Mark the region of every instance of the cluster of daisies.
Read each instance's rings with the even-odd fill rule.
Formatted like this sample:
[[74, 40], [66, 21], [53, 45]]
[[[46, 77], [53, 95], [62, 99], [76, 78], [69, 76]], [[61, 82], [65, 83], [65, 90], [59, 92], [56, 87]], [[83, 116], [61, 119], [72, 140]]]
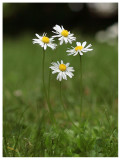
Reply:
[[[33, 44], [38, 44], [45, 50], [49, 47], [54, 50], [57, 46], [58, 45], [52, 42], [54, 42], [54, 38], [57, 38], [58, 36], [59, 44], [62, 45], [65, 41], [66, 45], [68, 43], [72, 44], [73, 41], [76, 41], [76, 37], [74, 37], [74, 34], [70, 33], [71, 32], [67, 30], [62, 26], [56, 25], [52, 28], [56, 31], [52, 31], [55, 35], [50, 38], [46, 36], [48, 35], [45, 33], [41, 36], [37, 34], [34, 35], [36, 35], [38, 39], [33, 39]], [[52, 74], [58, 73], [57, 78], [57, 80], [62, 81], [62, 79], [63, 79], [67, 80], [67, 76], [69, 76], [71, 78], [75, 75], [71, 72], [75, 72], [74, 71], [73, 67], [69, 67], [70, 63], [66, 63], [65, 65], [61, 59], [61, 63], [60, 64], [58, 60], [56, 64], [55, 62], [50, 63], [53, 65], [49, 67], [52, 69]], [[72, 45], [72, 48], [67, 50], [68, 55], [72, 55], [75, 56], [79, 54], [81, 57], [83, 54], [83, 53], [94, 50], [90, 48], [93, 45], [89, 44], [87, 47], [86, 44], [87, 42], [86, 41], [82, 43], [80, 42], [76, 42], [76, 46], [74, 48]]]

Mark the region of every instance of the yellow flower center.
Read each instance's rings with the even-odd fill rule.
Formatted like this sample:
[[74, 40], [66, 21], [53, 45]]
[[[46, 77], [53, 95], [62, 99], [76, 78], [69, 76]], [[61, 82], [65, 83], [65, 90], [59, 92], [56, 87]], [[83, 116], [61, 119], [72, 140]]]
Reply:
[[66, 69], [66, 65], [65, 64], [61, 64], [60, 63], [59, 68], [61, 71], [65, 71]]
[[62, 36], [67, 37], [69, 33], [67, 30], [63, 30], [61, 33]]
[[49, 38], [44, 36], [42, 39], [43, 42], [45, 43], [49, 43], [50, 39], [49, 41]]
[[83, 48], [82, 46], [77, 46], [76, 48], [75, 46], [75, 51], [80, 50], [84, 49]]

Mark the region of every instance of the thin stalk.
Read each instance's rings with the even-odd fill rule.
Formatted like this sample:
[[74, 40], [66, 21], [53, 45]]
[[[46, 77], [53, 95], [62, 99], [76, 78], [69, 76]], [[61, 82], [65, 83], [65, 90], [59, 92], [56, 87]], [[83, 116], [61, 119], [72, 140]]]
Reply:
[[45, 50], [43, 48], [43, 55], [42, 68], [42, 74], [43, 86], [45, 94], [46, 97], [46, 91], [44, 79], [44, 68], [45, 56]]
[[[49, 74], [48, 87], [48, 99], [50, 103], [50, 87], [51, 75], [51, 69], [49, 69]], [[55, 50], [55, 55], [57, 52], [57, 50], [59, 46], [59, 41], [58, 44]], [[51, 64], [53, 61], [53, 57], [52, 55]]]
[[49, 69], [49, 75], [48, 88], [48, 99], [50, 102], [50, 87], [51, 75], [51, 69]]
[[80, 77], [80, 118], [82, 114], [82, 56], [80, 55], [79, 54], [80, 58], [80, 72], [81, 70]]
[[44, 69], [45, 55], [45, 51], [43, 48], [43, 55], [42, 68], [42, 73], [43, 85], [45, 96], [49, 110], [50, 116], [50, 120], [51, 118], [52, 123], [55, 123], [54, 115], [53, 114], [50, 103], [48, 99], [48, 98], [45, 85], [44, 74], [45, 70], [44, 72], [45, 67]]
[[69, 115], [64, 104], [62, 96], [62, 85], [60, 81], [60, 100], [66, 115], [68, 119], [73, 125], [76, 129], [80, 130], [80, 128], [79, 128], [74, 124]]

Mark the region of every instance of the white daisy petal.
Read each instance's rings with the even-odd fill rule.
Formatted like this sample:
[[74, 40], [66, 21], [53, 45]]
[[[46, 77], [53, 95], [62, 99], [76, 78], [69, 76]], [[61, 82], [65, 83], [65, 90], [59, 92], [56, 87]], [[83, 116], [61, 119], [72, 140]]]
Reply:
[[63, 79], [67, 80], [67, 77], [65, 72], [63, 72]]
[[57, 61], [58, 65], [60, 65], [59, 61]]
[[61, 41], [63, 38], [64, 37], [59, 37], [61, 38], [57, 39]]
[[53, 70], [57, 70], [58, 69], [58, 65], [57, 67], [53, 66], [49, 67]]
[[61, 37], [61, 35], [56, 35], [52, 36], [53, 38], [57, 37]]
[[66, 67], [68, 67], [70, 64], [71, 63], [66, 63]]
[[81, 46], [81, 43], [80, 42], [76, 42], [77, 46]]
[[65, 43], [67, 44], [68, 43], [68, 39], [66, 38], [64, 38]]
[[64, 74], [65, 76], [65, 80], [67, 80], [67, 76], [65, 72]]
[[82, 51], [85, 52], [92, 51], [94, 49], [86, 49], [86, 48]]
[[41, 38], [43, 38], [36, 33], [35, 35], [40, 39]]
[[75, 56], [79, 53], [77, 51], [73, 56]]
[[65, 52], [74, 52], [74, 50], [68, 50]]
[[55, 49], [57, 45], [55, 44], [49, 43], [51, 44], [47, 44], [47, 46], [48, 46], [54, 50]]
[[73, 67], [69, 67], [68, 66], [67, 71], [71, 72], [75, 72], [74, 71]]
[[63, 80], [62, 79], [62, 72], [60, 72], [59, 75], [59, 81]]
[[86, 49], [92, 46], [90, 43], [86, 48]]
[[62, 27], [61, 25], [62, 29], [63, 31], [64, 29], [63, 25]]
[[44, 45], [44, 50], [46, 50], [47, 46], [47, 44]]
[[60, 45], [64, 44], [63, 43], [63, 38], [60, 42]]
[[86, 47], [85, 46], [87, 42], [86, 41], [82, 43], [82, 47]]
[[66, 72], [66, 76], [67, 74], [71, 79], [72, 77], [72, 75], [68, 72]]
[[59, 69], [55, 70], [51, 73], [54, 74], [59, 72]]
[[68, 41], [71, 45], [72, 43], [72, 42], [69, 38]]
[[51, 64], [55, 66], [57, 66], [57, 63], [53, 62]]
[[60, 26], [59, 25], [54, 25], [56, 26], [52, 28], [60, 33], [62, 30]]
[[61, 64], [63, 64], [63, 61], [61, 59]]
[[57, 78], [58, 81], [59, 79], [60, 73], [58, 73]]
[[71, 54], [66, 54], [69, 56], [75, 54], [73, 53], [69, 53]]
[[79, 54], [82, 55], [84, 54], [80, 51]]

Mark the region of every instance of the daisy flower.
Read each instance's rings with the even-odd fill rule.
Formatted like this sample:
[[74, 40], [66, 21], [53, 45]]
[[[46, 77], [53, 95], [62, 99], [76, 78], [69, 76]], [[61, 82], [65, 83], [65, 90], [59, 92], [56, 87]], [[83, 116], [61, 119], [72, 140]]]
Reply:
[[47, 46], [53, 49], [55, 49], [57, 45], [52, 42], [54, 41], [53, 38], [48, 38], [46, 35], [46, 33], [42, 33], [44, 34], [41, 36], [37, 34], [34, 34], [39, 38], [37, 39], [33, 39], [33, 44], [37, 43], [38, 44], [42, 47], [43, 47], [45, 51], [47, 48]]
[[53, 38], [58, 37], [60, 38], [58, 40], [60, 41], [60, 45], [62, 45], [65, 40], [66, 45], [68, 42], [71, 44], [73, 43], [71, 42], [76, 40], [76, 37], [73, 37], [74, 34], [71, 34], [70, 31], [64, 29], [62, 25], [61, 27], [58, 25], [56, 25], [52, 28], [56, 31], [54, 32], [55, 31], [51, 31], [56, 34], [58, 34], [51, 37], [55, 37]]
[[68, 56], [69, 55], [71, 55], [75, 56], [79, 53], [81, 55], [83, 55], [83, 52], [86, 52], [94, 50], [89, 48], [93, 45], [89, 44], [86, 48], [85, 46], [87, 42], [86, 41], [82, 43], [82, 46], [80, 42], [76, 42], [77, 47], [76, 45], [76, 47], [71, 47], [73, 48], [68, 50], [65, 52], [69, 52]]
[[58, 60], [57, 63], [53, 62], [52, 63], [51, 62], [52, 66], [48, 68], [51, 68], [53, 70], [52, 73], [53, 74], [58, 73], [57, 78], [57, 80], [62, 81], [62, 79], [63, 79], [67, 80], [67, 76], [69, 76], [71, 78], [75, 75], [71, 72], [75, 72], [74, 71], [73, 67], [69, 67], [70, 63], [66, 63], [65, 65], [61, 59], [61, 63], [60, 64]]

